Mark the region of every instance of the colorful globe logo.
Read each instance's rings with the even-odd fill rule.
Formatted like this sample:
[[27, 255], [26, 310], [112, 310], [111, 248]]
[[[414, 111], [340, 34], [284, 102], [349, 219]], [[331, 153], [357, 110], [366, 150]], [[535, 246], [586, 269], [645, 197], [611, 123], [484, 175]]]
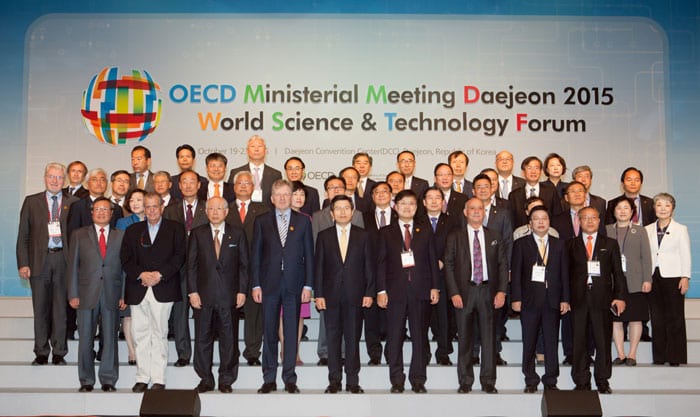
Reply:
[[131, 70], [121, 73], [117, 67], [106, 67], [93, 77], [87, 88], [83, 93], [81, 113], [88, 131], [103, 143], [114, 145], [124, 145], [129, 142], [145, 140], [157, 127], [160, 119], [162, 102], [159, 96], [160, 88], [147, 71]]

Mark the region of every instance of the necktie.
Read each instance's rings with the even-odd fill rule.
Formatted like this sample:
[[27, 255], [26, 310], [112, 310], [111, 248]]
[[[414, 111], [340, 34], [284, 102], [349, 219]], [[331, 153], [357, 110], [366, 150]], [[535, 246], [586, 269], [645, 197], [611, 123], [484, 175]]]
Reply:
[[586, 247], [588, 259], [590, 260], [592, 259], [593, 249], [593, 245], [592, 243], [593, 237], [592, 235], [588, 235], [587, 238]]
[[214, 197], [221, 197], [220, 190], [220, 184], [216, 183], [214, 185]]
[[456, 183], [456, 191], [460, 193], [462, 192], [462, 183], [463, 182], [459, 181], [457, 182]]
[[436, 217], [431, 217], [431, 223], [433, 232], [435, 232], [437, 227], [437, 222], [438, 218]]
[[246, 213], [245, 206], [245, 202], [241, 202], [241, 205], [239, 209], [239, 214], [241, 222], [242, 224], [245, 220]]
[[214, 232], [215, 233], [214, 240], [214, 247], [217, 260], [218, 258], [219, 260], [220, 254], [221, 244], [219, 238], [219, 233], [220, 233], [219, 229], [215, 229]]
[[486, 206], [488, 207], [485, 207], [484, 216], [482, 223], [482, 225], [487, 226], [488, 224], [488, 219], [490, 208], [490, 206]]
[[580, 227], [580, 223], [577, 212], [576, 211], [573, 215], [572, 223], [573, 223], [574, 232], [575, 236], [578, 236], [579, 235]]
[[442, 213], [446, 213], [447, 211], [448, 203], [446, 199], [443, 202]]
[[74, 195], [74, 193], [76, 189], [75, 187], [69, 187], [69, 193], [72, 195]]
[[101, 256], [104, 259], [106, 256], [106, 252], [107, 248], [106, 239], [104, 232], [104, 228], [100, 228], [99, 244], [99, 248]]
[[342, 261], [345, 262], [347, 252], [348, 244], [347, 232], [346, 227], [342, 227], [341, 230], [341, 234], [339, 243]]
[[122, 198], [115, 198], [114, 201], [116, 205], [120, 205], [121, 199]]
[[360, 180], [357, 187], [358, 194], [360, 198], [363, 198], [364, 194], [364, 188], [362, 184], [363, 184], [362, 180]]
[[411, 237], [410, 224], [404, 224], [404, 230], [405, 228], [404, 235], [404, 244], [405, 250], [410, 250], [411, 246]]
[[506, 179], [502, 179], [501, 182], [501, 198], [507, 199], [508, 197], [509, 192], [508, 187], [508, 182]]
[[546, 247], [543, 238], [539, 238], [539, 248], [540, 256], [542, 260], [544, 265], [546, 265], [547, 261], [546, 256]]
[[259, 189], [261, 188], [260, 183], [260, 172], [259, 174], [260, 169], [259, 167], [255, 167], [254, 169], [255, 173], [254, 174], [254, 187], [255, 189]]
[[379, 226], [380, 228], [386, 226], [386, 221], [385, 210], [381, 210], [380, 213]]
[[635, 224], [640, 224], [639, 219], [639, 210], [641, 210], [641, 209], [640, 205], [641, 201], [636, 201], [637, 208], [634, 213], [632, 218], [632, 222]]
[[483, 264], [482, 257], [481, 248], [478, 236], [478, 230], [474, 230], [473, 253], [473, 262], [474, 266], [473, 271], [473, 281], [477, 284], [481, 284], [483, 281]]
[[187, 208], [185, 218], [185, 225], [186, 231], [189, 233], [191, 231], [193, 223], [193, 217], [192, 204], [187, 204]]
[[287, 218], [285, 214], [282, 213], [278, 216], [280, 216], [280, 220], [278, 223], [278, 229], [280, 237], [280, 240], [283, 247], [285, 246], [288, 229]]
[[536, 196], [535, 192], [535, 188], [533, 187], [531, 187], [530, 192], [530, 196], [528, 197], [534, 197]]
[[144, 178], [143, 174], [137, 174], [138, 178], [137, 184], [137, 188], [142, 189], [144, 189]]
[[[51, 221], [54, 222], [59, 222], [59, 213], [57, 196], [56, 195], [52, 196], [51, 195], [52, 200], [51, 215]], [[61, 236], [53, 236], [52, 240], [54, 244], [59, 245], [61, 242]]]

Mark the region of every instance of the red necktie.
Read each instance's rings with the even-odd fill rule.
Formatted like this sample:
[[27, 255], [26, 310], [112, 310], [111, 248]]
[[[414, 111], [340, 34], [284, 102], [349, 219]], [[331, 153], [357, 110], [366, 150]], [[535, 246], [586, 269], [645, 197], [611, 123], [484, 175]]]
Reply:
[[411, 246], [411, 238], [410, 225], [408, 224], [404, 224], [405, 231], [404, 234], [404, 240], [405, 250], [410, 250]]
[[106, 256], [106, 252], [107, 248], [106, 239], [104, 232], [104, 228], [100, 228], [99, 245], [100, 253], [103, 260]]
[[588, 235], [587, 238], [586, 247], [588, 258], [590, 261], [592, 259], [593, 247], [592, 243], [593, 237], [592, 235]]
[[187, 207], [185, 221], [185, 228], [188, 233], [191, 231], [193, 223], [193, 217], [192, 204], [187, 204]]
[[239, 214], [241, 222], [242, 223], [244, 222], [246, 214], [245, 203], [246, 202], [241, 202], [241, 205], [239, 210]]

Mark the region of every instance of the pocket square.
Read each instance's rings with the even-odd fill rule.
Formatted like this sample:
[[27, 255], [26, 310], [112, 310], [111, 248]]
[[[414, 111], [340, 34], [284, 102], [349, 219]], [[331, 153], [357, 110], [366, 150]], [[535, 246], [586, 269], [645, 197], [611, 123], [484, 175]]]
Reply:
[[228, 247], [231, 248], [237, 247], [237, 244], [233, 243], [232, 244], [228, 244]]
[[490, 244], [491, 246], [495, 246], [499, 243], [498, 242], [497, 240], [493, 240]]

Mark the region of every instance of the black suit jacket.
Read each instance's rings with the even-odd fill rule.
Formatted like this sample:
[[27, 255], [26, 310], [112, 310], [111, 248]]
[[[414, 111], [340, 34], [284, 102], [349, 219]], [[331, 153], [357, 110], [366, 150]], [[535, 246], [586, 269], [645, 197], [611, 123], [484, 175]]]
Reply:
[[[221, 196], [229, 203], [235, 200], [236, 196], [235, 197], [234, 185], [231, 183], [224, 182], [222, 187]], [[206, 201], [208, 199], [208, 179], [206, 185], [202, 184], [199, 189], [197, 196], [198, 199]]]
[[511, 215], [508, 209], [499, 208], [496, 206], [491, 206], [487, 223], [486, 225], [489, 230], [499, 232], [501, 240], [504, 246], [506, 255], [508, 268], [510, 269], [513, 244], [513, 234], [514, 228], [511, 221]]
[[466, 226], [466, 220], [464, 216], [464, 211], [466, 202], [470, 199], [464, 194], [460, 193], [453, 190], [450, 194], [449, 200], [447, 205], [447, 209], [446, 213], [452, 217], [454, 222], [461, 227]]
[[561, 302], [569, 302], [570, 298], [569, 283], [569, 264], [565, 241], [549, 236], [547, 248], [547, 263], [545, 269], [545, 278], [546, 284], [532, 281], [533, 265], [544, 265], [540, 255], [538, 245], [531, 234], [516, 241], [513, 246], [513, 252], [511, 274], [511, 297], [513, 302], [522, 301], [523, 306], [532, 309], [539, 309], [545, 306], [558, 310]]
[[371, 234], [359, 227], [351, 225], [345, 262], [342, 261], [336, 227], [327, 228], [319, 233], [316, 240], [315, 263], [315, 278], [314, 295], [318, 298], [325, 298], [327, 304], [338, 306], [342, 300], [352, 306], [360, 307], [362, 303], [362, 297], [376, 297], [375, 276], [373, 257], [373, 245]]
[[218, 237], [221, 242], [220, 255], [218, 259], [216, 257], [210, 222], [193, 229], [189, 236], [187, 261], [187, 294], [198, 292], [203, 306], [208, 307], [214, 307], [235, 306], [238, 293], [246, 294], [248, 289], [249, 251], [246, 237], [242, 229], [226, 223], [223, 236]]
[[362, 197], [360, 197], [356, 189], [355, 192], [354, 198], [355, 204], [355, 209], [363, 212], [370, 211], [374, 208], [374, 204], [372, 198], [372, 191], [377, 182], [367, 177], [365, 189]]
[[[144, 185], [144, 190], [147, 192], [154, 192], [154, 174], [148, 169], [148, 176], [146, 181]], [[130, 173], [129, 176], [130, 177], [129, 190], [135, 189], [137, 185], [136, 173]]]
[[[87, 197], [76, 201], [71, 205], [71, 209], [68, 218], [68, 234], [69, 236], [76, 230], [81, 227], [93, 224], [92, 215], [92, 206], [93, 202], [91, 198]], [[110, 221], [110, 227], [115, 229], [117, 220], [123, 217], [123, 213], [122, 208], [112, 202], [111, 204], [113, 209]]]
[[[180, 200], [183, 198], [182, 193], [179, 187], [179, 182], [181, 174], [172, 175], [171, 180], [172, 186], [170, 192], [172, 197]], [[199, 180], [200, 184], [200, 188], [207, 188], [208, 184], [208, 179], [198, 174], [197, 173]]]
[[[267, 164], [264, 164], [261, 175], [262, 203], [268, 206], [269, 208], [273, 208], [271, 200], [271, 188], [273, 183], [277, 180], [282, 178], [281, 172], [273, 168]], [[234, 178], [237, 173], [243, 171], [250, 171], [250, 167], [249, 163], [247, 163], [231, 170], [228, 180], [229, 183], [233, 184]], [[229, 203], [235, 199], [235, 195], [232, 200], [227, 199]], [[254, 178], [254, 172], [251, 172], [251, 176]]]
[[[510, 204], [511, 215], [513, 220], [513, 227], [514, 229], [528, 223], [527, 215], [525, 214], [527, 197], [529, 193], [527, 184], [510, 192], [508, 200]], [[544, 203], [551, 215], [557, 215], [562, 211], [561, 202], [558, 191], [551, 185], [547, 183], [539, 183], [539, 197]]]
[[[471, 199], [473, 196], [473, 186], [472, 182], [466, 179], [462, 179], [462, 185], [461, 183], [462, 189], [461, 193], [467, 196], [468, 199]], [[456, 191], [455, 185], [454, 182], [451, 190]]]
[[[460, 227], [453, 217], [445, 213], [441, 213], [438, 217], [436, 229], [433, 233], [434, 237], [437, 259], [444, 262], [444, 254], [447, 236], [452, 229]], [[444, 269], [438, 271], [440, 277], [439, 288], [442, 293], [445, 289]], [[432, 231], [432, 224], [430, 218], [426, 212], [422, 221], [431, 227]]]
[[[163, 212], [163, 217], [167, 219], [172, 220], [185, 226], [185, 206], [182, 200], [174, 201], [171, 198], [171, 204], [166, 207]], [[198, 199], [193, 215], [192, 229], [209, 222], [206, 213], [206, 201], [204, 200]]]
[[423, 196], [425, 192], [430, 185], [425, 179], [420, 178], [413, 176], [411, 181], [411, 185], [410, 189], [415, 192], [418, 197], [419, 201], [423, 199]]
[[[646, 196], [640, 195], [641, 208], [642, 214], [642, 226], [646, 226], [649, 224], [654, 223], [657, 219], [652, 198]], [[616, 222], [614, 215], [614, 210], [615, 206], [620, 199], [624, 198], [624, 195], [621, 195], [607, 202], [607, 210], [605, 218], [605, 224], [612, 224]]]
[[[390, 303], [392, 298], [402, 300], [410, 299], [417, 300], [430, 300], [430, 290], [439, 288], [439, 278], [438, 265], [434, 239], [430, 224], [422, 222], [418, 219], [414, 219], [412, 231], [411, 247], [416, 265], [410, 268], [403, 268], [401, 258], [404, 245], [403, 236], [404, 232], [397, 221], [379, 230], [379, 240], [377, 254], [377, 291], [387, 291]], [[409, 288], [408, 281], [409, 271], [412, 284]]]
[[[472, 275], [471, 256], [466, 228], [458, 228], [452, 230], [447, 237], [444, 259], [444, 265], [447, 294], [450, 298], [459, 294], [465, 302], [472, 287], [470, 283]], [[500, 239], [499, 233], [484, 227], [484, 240], [486, 256], [485, 260], [488, 273], [488, 285], [492, 298], [498, 292], [506, 293], [508, 284], [508, 268], [505, 247]]]
[[[379, 228], [374, 209], [363, 213], [362, 214], [364, 226], [364, 229], [371, 233], [376, 242], [379, 237]], [[388, 211], [386, 219], [388, 225], [398, 221], [398, 216], [396, 212], [392, 208], [387, 208]]]
[[160, 302], [173, 302], [181, 299], [180, 279], [180, 270], [185, 260], [186, 252], [185, 233], [184, 226], [176, 222], [163, 218], [154, 242], [151, 241], [148, 231], [148, 221], [135, 223], [126, 230], [122, 243], [121, 254], [122, 265], [125, 273], [125, 302], [130, 305], [140, 304], [146, 293], [147, 287], [142, 286], [139, 277], [143, 271], [158, 271], [162, 275], [161, 280], [158, 284], [152, 287], [155, 298]]
[[[77, 189], [73, 195], [72, 193], [73, 196], [78, 198], [80, 199], [87, 198], [89, 195], [89, 191], [83, 186], [81, 186], [78, 190]], [[68, 195], [69, 193], [69, 187], [64, 187], [62, 191], [64, 194]]]
[[[556, 230], [559, 234], [559, 239], [566, 241], [576, 236], [575, 233], [569, 207], [567, 206], [566, 210], [552, 217], [551, 216], [550, 226]], [[602, 220], [599, 225], [598, 234], [602, 236], [606, 235], [605, 225]]]
[[244, 230], [248, 243], [249, 251], [252, 247], [254, 224], [256, 218], [261, 215], [270, 211], [268, 207], [262, 203], [250, 202], [246, 208], [246, 216], [243, 223], [241, 222], [238, 205], [235, 199], [234, 201], [229, 204], [229, 213], [226, 219], [226, 222], [233, 225], [241, 228]]
[[305, 204], [301, 207], [300, 211], [309, 215], [312, 216], [314, 212], [320, 210], [320, 199], [318, 191], [316, 188], [306, 185], [304, 185], [304, 189], [306, 194]]
[[[627, 295], [626, 279], [622, 270], [619, 246], [616, 240], [598, 234], [593, 251], [592, 259], [600, 262], [601, 276], [592, 278], [592, 288], [594, 304], [596, 308], [608, 310], [613, 299], [624, 300], [625, 293]], [[567, 240], [566, 244], [569, 258], [569, 271], [571, 302], [572, 309], [586, 305], [587, 281], [588, 276], [587, 263], [588, 259], [583, 237], [578, 237]]]

